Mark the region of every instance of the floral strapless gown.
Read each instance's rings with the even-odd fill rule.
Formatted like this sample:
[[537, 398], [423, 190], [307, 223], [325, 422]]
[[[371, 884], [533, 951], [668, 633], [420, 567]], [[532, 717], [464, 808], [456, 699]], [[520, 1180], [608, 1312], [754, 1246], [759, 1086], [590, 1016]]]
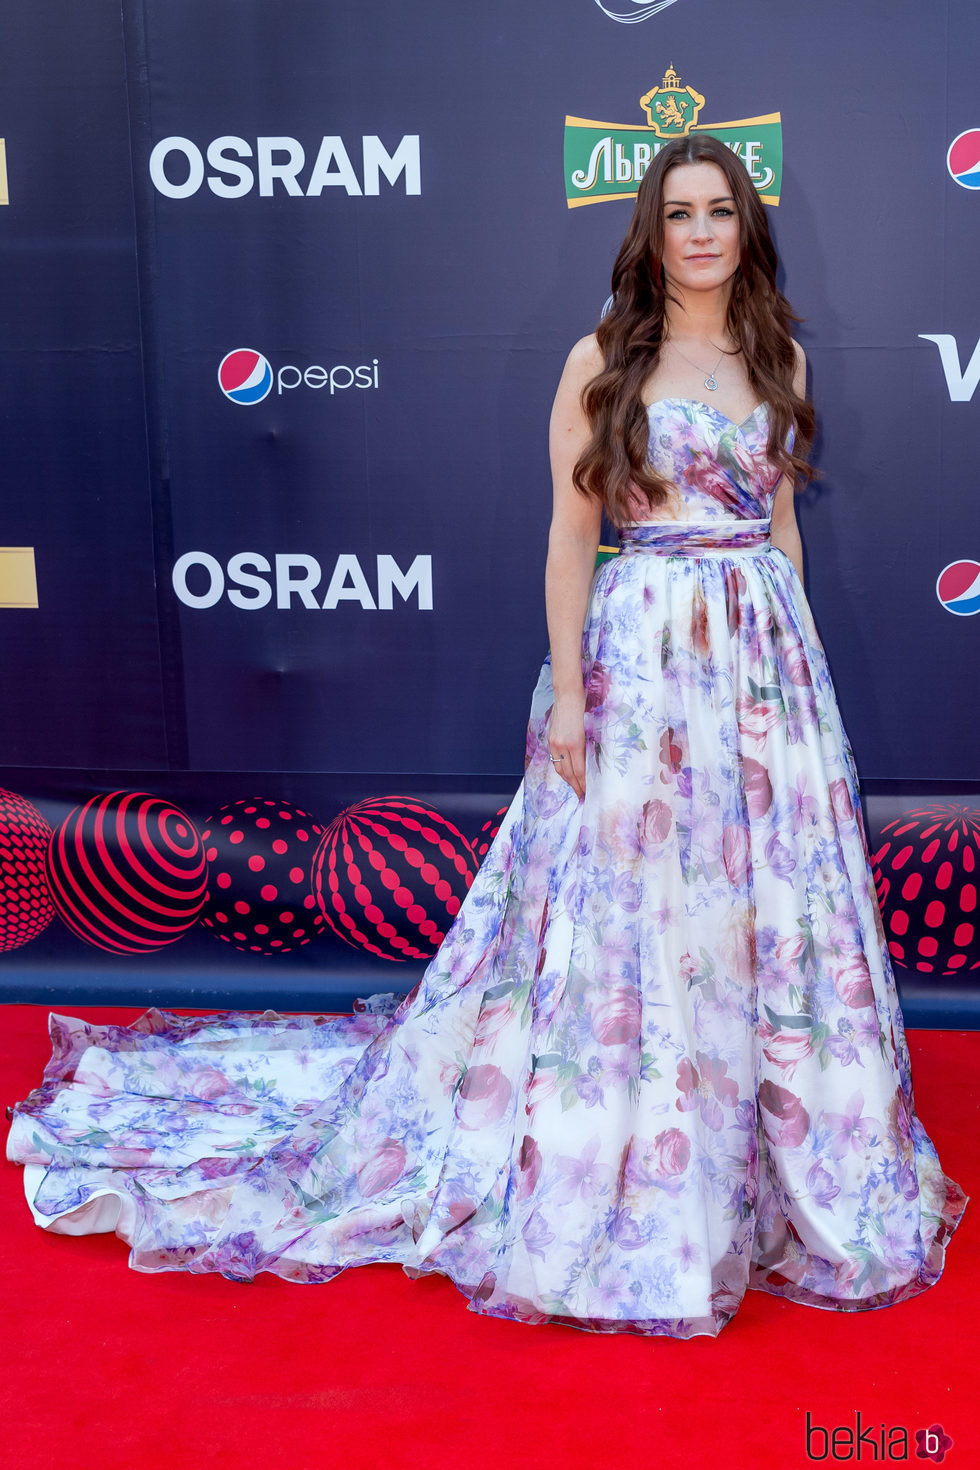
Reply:
[[532, 700], [525, 778], [446, 940], [411, 995], [340, 1017], [223, 1014], [185, 1019], [151, 1009], [130, 1029], [51, 1017], [54, 1054], [40, 1087], [15, 1108], [7, 1152], [20, 1163], [37, 1223], [64, 1233], [115, 1229], [131, 1246], [130, 1265], [142, 1271], [181, 1269], [247, 1280], [263, 1270], [311, 1284], [368, 1261], [399, 1263], [408, 1274], [444, 1272], [482, 1313], [525, 1321], [680, 1337], [719, 1332], [750, 1286], [814, 1306], [851, 1311], [894, 1304], [934, 1284], [967, 1199], [945, 1175], [914, 1109], [904, 1029], [869, 872], [855, 772], [823, 652], [792, 563], [767, 540], [777, 473], [766, 456], [767, 410], [762, 404], [739, 426], [701, 402], [668, 398], [651, 406], [651, 458], [678, 486], [675, 519], [626, 528], [619, 553], [597, 570], [583, 639], [587, 700], [587, 794], [581, 803], [549, 763], [550, 660], [546, 660]]

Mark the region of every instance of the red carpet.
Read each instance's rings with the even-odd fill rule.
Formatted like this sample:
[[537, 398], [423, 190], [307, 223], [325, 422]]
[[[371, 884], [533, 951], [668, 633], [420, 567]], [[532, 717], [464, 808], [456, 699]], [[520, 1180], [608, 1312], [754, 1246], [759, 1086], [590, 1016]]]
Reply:
[[[867, 1429], [859, 1463], [873, 1464], [882, 1433], [905, 1427], [909, 1453], [883, 1459], [917, 1465], [915, 1430], [939, 1423], [954, 1442], [943, 1463], [950, 1470], [980, 1466], [976, 1317], [980, 1276], [980, 1172], [976, 1142], [980, 1123], [980, 1033], [911, 1032], [917, 1108], [949, 1174], [974, 1197], [949, 1250], [948, 1270], [937, 1287], [911, 1302], [863, 1315], [814, 1310], [753, 1292], [720, 1338], [682, 1341], [594, 1335], [559, 1326], [532, 1326], [476, 1317], [444, 1277], [410, 1281], [397, 1267], [363, 1266], [323, 1286], [299, 1286], [266, 1276], [250, 1287], [214, 1277], [135, 1273], [126, 1266], [127, 1247], [114, 1236], [51, 1238], [33, 1225], [24, 1200], [20, 1168], [3, 1163], [0, 1208], [4, 1245], [2, 1269], [3, 1424], [0, 1463], [14, 1470], [141, 1470], [255, 1466], [265, 1470], [373, 1470], [377, 1467], [545, 1467], [549, 1470], [610, 1470], [703, 1464], [722, 1470], [795, 1470], [818, 1462], [858, 1464], [857, 1444], [839, 1434], [836, 1457], [818, 1433], [806, 1440], [807, 1410], [814, 1426]], [[0, 1105], [20, 1099], [38, 1082], [48, 1052], [45, 1008], [11, 1005], [0, 1010]], [[58, 1009], [98, 1020], [132, 1020], [139, 1010], [64, 1006]]]

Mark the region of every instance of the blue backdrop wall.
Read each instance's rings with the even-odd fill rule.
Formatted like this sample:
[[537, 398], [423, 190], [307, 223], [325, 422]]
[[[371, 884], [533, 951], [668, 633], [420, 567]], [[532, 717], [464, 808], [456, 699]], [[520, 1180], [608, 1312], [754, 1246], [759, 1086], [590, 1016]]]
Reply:
[[[354, 995], [414, 984], [521, 776], [526, 706], [547, 643], [541, 578], [550, 502], [546, 428], [551, 399], [568, 346], [595, 325], [641, 169], [664, 139], [693, 126], [715, 131], [740, 152], [766, 202], [811, 370], [822, 478], [799, 503], [811, 602], [829, 654], [861, 775], [885, 921], [909, 1019], [973, 1024], [980, 1013], [978, 666], [980, 521], [975, 482], [980, 313], [975, 257], [980, 207], [980, 115], [974, 81], [980, 14], [967, 0], [791, 7], [777, 2], [500, 0], [494, 6], [253, 0], [38, 0], [6, 9], [0, 91], [4, 495], [0, 515], [0, 997], [341, 1006]], [[364, 802], [385, 892], [351, 874], [366, 828], [334, 820]], [[127, 855], [121, 872], [105, 845], [111, 830]]]

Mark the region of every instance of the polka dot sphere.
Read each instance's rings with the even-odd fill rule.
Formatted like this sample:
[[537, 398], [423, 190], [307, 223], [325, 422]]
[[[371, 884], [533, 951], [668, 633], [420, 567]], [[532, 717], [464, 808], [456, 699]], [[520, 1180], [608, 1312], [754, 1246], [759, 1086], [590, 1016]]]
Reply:
[[980, 914], [977, 895], [980, 888], [980, 812], [946, 804], [904, 814], [884, 827], [872, 866], [890, 953], [897, 964], [922, 973], [949, 976], [980, 968]]
[[325, 920], [313, 896], [311, 870], [313, 857], [324, 830], [309, 813], [285, 801], [255, 798], [237, 801], [220, 809], [209, 819], [203, 838], [210, 871], [209, 889], [201, 923], [211, 932], [240, 951], [268, 955], [286, 953], [308, 942], [325, 929]]
[[41, 933], [53, 919], [54, 909], [49, 893], [43, 864], [52, 829], [32, 804], [19, 795], [0, 789], [0, 953], [17, 949]]
[[47, 852], [46, 869], [50, 891], [60, 917], [77, 936], [96, 947], [117, 953], [136, 954], [154, 951], [177, 940], [196, 922], [208, 883], [202, 841], [189, 817], [166, 800], [144, 793], [119, 792], [96, 797], [72, 811], [54, 834]]
[[413, 798], [390, 796], [366, 800], [342, 812], [328, 828], [314, 861], [314, 887], [319, 906], [334, 932], [353, 946], [390, 960], [429, 958], [436, 951], [473, 880], [479, 863], [471, 845], [458, 829], [442, 815]]
[[483, 826], [473, 844], [478, 859], [482, 861], [499, 832], [502, 819], [510, 808], [505, 806], [498, 810], [494, 817], [490, 818]]

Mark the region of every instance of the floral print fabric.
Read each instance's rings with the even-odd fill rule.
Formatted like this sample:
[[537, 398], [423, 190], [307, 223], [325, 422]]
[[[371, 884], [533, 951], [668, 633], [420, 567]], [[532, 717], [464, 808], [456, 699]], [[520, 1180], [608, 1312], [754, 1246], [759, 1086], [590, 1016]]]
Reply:
[[676, 516], [624, 529], [621, 554], [597, 570], [582, 644], [587, 696], [587, 793], [581, 803], [549, 763], [550, 660], [545, 660], [531, 706], [525, 778], [444, 944], [409, 997], [376, 998], [352, 1016], [175, 1016], [151, 1010], [131, 1029], [51, 1017], [54, 1053], [40, 1088], [16, 1108], [7, 1151], [26, 1166], [27, 1192], [38, 1222], [66, 1232], [114, 1228], [131, 1243], [134, 1268], [215, 1271], [244, 1281], [265, 1270], [299, 1282], [324, 1282], [348, 1266], [381, 1261], [451, 1277], [477, 1312], [527, 1321], [682, 1337], [720, 1331], [749, 1286], [822, 1307], [850, 1310], [888, 1305], [932, 1285], [965, 1204], [915, 1114], [902, 1021], [870, 878], [855, 773], [824, 656], [793, 565], [767, 538], [777, 475], [767, 457], [764, 406], [738, 427], [704, 404], [672, 399], [651, 406], [651, 455], [679, 489]]
[[[700, 401], [666, 397], [648, 407], [650, 429], [648, 457], [654, 469], [676, 488], [673, 498], [658, 516], [713, 524], [735, 518], [768, 517], [772, 496], [780, 477], [779, 469], [767, 458], [768, 409], [760, 403], [739, 426]], [[644, 520], [651, 514], [644, 498], [637, 496], [635, 506], [636, 520]]]

